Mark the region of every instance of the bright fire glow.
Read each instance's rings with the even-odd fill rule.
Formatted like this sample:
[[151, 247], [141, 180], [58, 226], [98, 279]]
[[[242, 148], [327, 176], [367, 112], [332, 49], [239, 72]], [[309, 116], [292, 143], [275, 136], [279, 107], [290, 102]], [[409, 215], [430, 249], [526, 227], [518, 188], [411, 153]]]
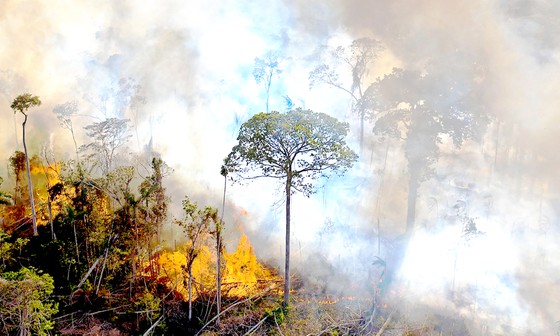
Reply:
[[[261, 291], [271, 283], [281, 280], [259, 263], [247, 236], [242, 234], [236, 250], [232, 253], [226, 253], [224, 257], [225, 265], [222, 281], [222, 290], [223, 296], [238, 297], [248, 297]], [[162, 251], [157, 258], [158, 270], [158, 281], [165, 283], [167, 287], [181, 293], [186, 300], [188, 296], [188, 289], [187, 285], [188, 275], [184, 268], [186, 264], [186, 258], [183, 246], [176, 251]], [[193, 288], [193, 300], [202, 294], [214, 292], [216, 284], [216, 254], [204, 245], [193, 264], [193, 280], [196, 284]]]

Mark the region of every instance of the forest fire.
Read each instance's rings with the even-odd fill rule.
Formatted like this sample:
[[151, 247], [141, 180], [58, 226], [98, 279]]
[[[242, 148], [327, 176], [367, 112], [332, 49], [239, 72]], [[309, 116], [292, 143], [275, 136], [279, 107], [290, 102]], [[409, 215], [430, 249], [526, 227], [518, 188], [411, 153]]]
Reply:
[[[34, 192], [37, 215], [37, 225], [42, 226], [50, 224], [53, 219], [62, 211], [64, 202], [63, 199], [68, 197], [63, 192], [62, 181], [60, 180], [61, 168], [59, 164], [53, 163], [43, 164], [38, 156], [34, 155], [30, 160], [30, 174], [34, 188]], [[6, 227], [15, 229], [20, 228], [28, 223], [28, 221], [21, 221], [25, 206], [29, 196], [27, 179], [25, 177], [25, 157], [22, 152], [16, 151], [10, 158], [10, 164], [15, 181], [15, 191], [12, 197], [10, 204], [3, 209], [1, 218], [3, 223]]]
[[[272, 270], [259, 263], [247, 236], [243, 233], [235, 251], [231, 253], [225, 253], [222, 280], [222, 293], [223, 297], [240, 298], [246, 298], [261, 292], [269, 285], [282, 280], [274, 274]], [[157, 275], [157, 281], [165, 284], [168, 288], [176, 291], [182, 295], [186, 300], [188, 295], [187, 282], [188, 276], [185, 272], [186, 263], [185, 246], [178, 246], [177, 251], [161, 251], [156, 258], [159, 271]], [[193, 263], [192, 271], [194, 283], [192, 300], [196, 300], [201, 295], [216, 292], [216, 257], [211, 252], [208, 246], [204, 246]]]
[[330, 305], [341, 303], [347, 301], [353, 301], [357, 300], [353, 297], [338, 297], [340, 298], [332, 297], [328, 297], [328, 296], [324, 298], [317, 301], [319, 304], [323, 304]]
[[560, 8], [554, 1], [284, 1], [92, 1], [0, 0], [2, 16], [0, 86], [0, 311], [0, 335], [334, 335], [560, 335], [559, 236], [560, 181], [558, 175], [560, 39], [557, 33]]

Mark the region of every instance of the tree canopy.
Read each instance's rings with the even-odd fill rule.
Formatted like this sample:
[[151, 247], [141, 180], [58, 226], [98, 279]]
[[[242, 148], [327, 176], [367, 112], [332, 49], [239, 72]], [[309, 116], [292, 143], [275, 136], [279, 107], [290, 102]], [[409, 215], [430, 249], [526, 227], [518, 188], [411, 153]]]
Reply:
[[290, 217], [291, 195], [294, 190], [299, 191], [308, 196], [315, 191], [313, 181], [321, 177], [325, 177], [332, 172], [344, 173], [347, 169], [351, 167], [358, 157], [348, 146], [345, 141], [349, 127], [348, 123], [340, 122], [336, 119], [326, 114], [298, 108], [287, 113], [271, 112], [257, 114], [242, 125], [237, 139], [238, 143], [226, 158], [221, 173], [225, 176], [232, 172], [232, 179], [252, 179], [262, 177], [281, 179], [285, 181], [286, 208], [286, 238], [284, 297], [283, 304], [285, 308], [289, 305], [290, 280]]
[[27, 112], [29, 108], [36, 106], [40, 106], [42, 102], [38, 96], [34, 96], [29, 93], [25, 93], [16, 97], [12, 102], [11, 107], [14, 111], [14, 113], [20, 112], [24, 116], [24, 120], [22, 124], [22, 140], [24, 148], [26, 162], [26, 166], [28, 182], [30, 205], [32, 213], [32, 224], [34, 235], [38, 235], [37, 226], [37, 216], [36, 216], [33, 192], [33, 185], [31, 180], [29, 159], [26, 142], [26, 135], [25, 128], [28, 117]]
[[92, 140], [92, 142], [82, 147], [83, 151], [89, 149], [93, 152], [91, 156], [96, 157], [101, 167], [102, 174], [107, 174], [112, 168], [114, 157], [118, 148], [126, 144], [130, 136], [129, 133], [129, 119], [110, 118], [103, 121], [93, 123], [85, 127], [86, 133]]
[[[365, 119], [371, 117], [371, 111], [367, 108], [365, 100], [369, 100], [366, 95], [372, 84], [364, 91], [368, 77], [370, 71], [374, 62], [385, 48], [380, 42], [374, 39], [365, 37], [355, 40], [348, 46], [339, 46], [330, 52], [332, 58], [331, 62], [318, 65], [309, 75], [310, 87], [311, 88], [320, 84], [325, 84], [338, 89], [350, 95], [352, 102], [352, 112], [359, 116], [360, 124], [360, 151], [363, 147], [365, 126]], [[342, 80], [351, 73], [351, 85]], [[341, 72], [337, 70], [341, 65], [344, 70]]]
[[348, 123], [341, 122], [326, 114], [298, 108], [287, 113], [274, 112], [257, 114], [242, 125], [237, 139], [238, 143], [232, 150], [225, 160], [222, 173], [235, 173], [232, 178], [252, 179], [260, 177], [268, 177], [282, 179], [290, 177], [291, 181], [291, 188], [301, 192], [308, 196], [314, 192], [314, 187], [312, 181], [320, 177], [325, 177], [331, 172], [344, 173], [357, 160], [357, 156], [344, 141], [349, 129]]
[[266, 112], [270, 111], [269, 110], [269, 104], [270, 90], [273, 76], [278, 75], [282, 73], [282, 71], [279, 67], [279, 63], [280, 63], [278, 54], [275, 52], [268, 52], [263, 58], [255, 57], [255, 63], [253, 71], [253, 76], [256, 82], [263, 85], [265, 89], [266, 95]]
[[434, 173], [434, 165], [438, 160], [444, 135], [452, 140], [453, 145], [458, 148], [466, 141], [481, 137], [486, 126], [487, 118], [484, 108], [473, 104], [472, 97], [475, 87], [474, 83], [445, 77], [437, 73], [424, 73], [396, 68], [389, 74], [375, 82], [366, 93], [364, 101], [366, 108], [377, 111], [378, 118], [372, 131], [377, 134], [404, 140], [404, 150], [408, 165], [409, 181], [407, 220], [407, 234], [414, 229], [416, 200], [420, 183], [430, 178]]
[[28, 109], [34, 106], [40, 106], [41, 102], [40, 98], [29, 93], [25, 93], [16, 97], [13, 101], [11, 105], [11, 107], [14, 111], [14, 113], [19, 112], [25, 115]]
[[431, 166], [437, 161], [439, 152], [438, 146], [442, 141], [442, 136], [447, 135], [456, 147], [460, 147], [467, 140], [480, 138], [486, 128], [487, 116], [483, 108], [472, 104], [472, 84], [459, 82], [433, 74], [421, 74], [415, 71], [399, 69], [394, 70], [375, 83], [375, 90], [371, 90], [370, 101], [376, 101], [372, 109], [378, 110], [379, 116], [373, 129], [376, 134], [406, 139], [406, 154], [410, 170], [418, 172], [418, 178], [425, 180], [431, 176]]

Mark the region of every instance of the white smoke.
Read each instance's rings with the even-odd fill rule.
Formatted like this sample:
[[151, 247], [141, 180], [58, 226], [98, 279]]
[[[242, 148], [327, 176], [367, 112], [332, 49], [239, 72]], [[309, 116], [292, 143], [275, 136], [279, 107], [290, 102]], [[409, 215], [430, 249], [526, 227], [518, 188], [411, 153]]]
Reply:
[[[418, 209], [419, 229], [408, 251], [401, 277], [415, 291], [409, 295], [434, 308], [449, 307], [470, 321], [472, 330], [517, 334], [554, 334], [560, 317], [557, 248], [554, 238], [558, 232], [557, 197], [559, 163], [557, 157], [560, 69], [558, 27], [559, 5], [551, 1], [407, 1], [353, 0], [305, 1], [145, 1], [95, 1], [65, 2], [38, 0], [0, 2], [0, 109], [4, 122], [0, 123], [0, 148], [4, 160], [17, 148], [21, 122], [8, 107], [15, 96], [27, 91], [40, 96], [44, 104], [30, 113], [28, 133], [32, 152], [39, 153], [40, 146], [50, 138], [59, 157], [72, 157], [73, 147], [67, 130], [59, 128], [53, 106], [77, 99], [80, 111], [75, 121], [79, 145], [87, 141], [81, 127], [109, 116], [131, 118], [135, 135], [129, 145], [136, 152], [151, 144], [176, 171], [168, 188], [177, 204], [186, 193], [219, 206], [223, 181], [218, 170], [235, 141], [239, 125], [264, 108], [264, 92], [252, 77], [254, 59], [270, 51], [278, 51], [283, 72], [272, 84], [271, 109], [284, 110], [284, 96], [289, 96], [295, 105], [327, 113], [351, 122], [348, 96], [326, 87], [308, 88], [308, 72], [321, 61], [321, 45], [335, 47], [365, 36], [379, 39], [387, 48], [369, 77], [383, 76], [395, 66], [422, 71], [428, 68], [461, 79], [483, 73], [484, 81], [476, 99], [496, 118], [482, 144], [468, 144], [460, 150], [445, 152], [437, 166], [437, 177], [421, 185]], [[347, 177], [320, 183], [319, 192], [310, 199], [297, 196], [294, 201], [294, 259], [303, 261], [315, 253], [339, 270], [366, 279], [374, 255], [386, 255], [392, 237], [404, 229], [406, 206], [406, 164], [397, 141], [390, 142], [385, 161], [386, 142], [367, 139], [372, 147], [363, 152], [360, 163]], [[281, 192], [275, 194], [268, 180], [247, 185], [229, 187], [228, 218], [245, 226], [262, 256], [283, 256], [283, 210]], [[141, 86], [138, 93], [146, 103], [127, 108], [118, 94], [122, 78]], [[473, 219], [480, 234], [467, 242], [463, 235], [465, 216]], [[349, 142], [357, 149], [357, 133], [354, 127]], [[378, 246], [377, 225], [384, 237]], [[240, 209], [249, 213], [239, 218]]]

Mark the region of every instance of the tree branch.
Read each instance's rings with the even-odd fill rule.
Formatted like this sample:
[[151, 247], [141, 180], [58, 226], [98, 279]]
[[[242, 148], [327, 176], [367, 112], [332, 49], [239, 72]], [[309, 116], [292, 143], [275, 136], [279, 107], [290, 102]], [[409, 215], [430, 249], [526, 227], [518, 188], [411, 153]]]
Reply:
[[280, 285], [277, 284], [273, 286], [272, 286], [267, 289], [248, 298], [233, 304], [215, 316], [204, 325], [195, 335], [196, 336], [200, 335], [204, 329], [220, 316], [224, 314], [224, 313], [241, 304], [247, 302], [263, 295], [275, 289]]

